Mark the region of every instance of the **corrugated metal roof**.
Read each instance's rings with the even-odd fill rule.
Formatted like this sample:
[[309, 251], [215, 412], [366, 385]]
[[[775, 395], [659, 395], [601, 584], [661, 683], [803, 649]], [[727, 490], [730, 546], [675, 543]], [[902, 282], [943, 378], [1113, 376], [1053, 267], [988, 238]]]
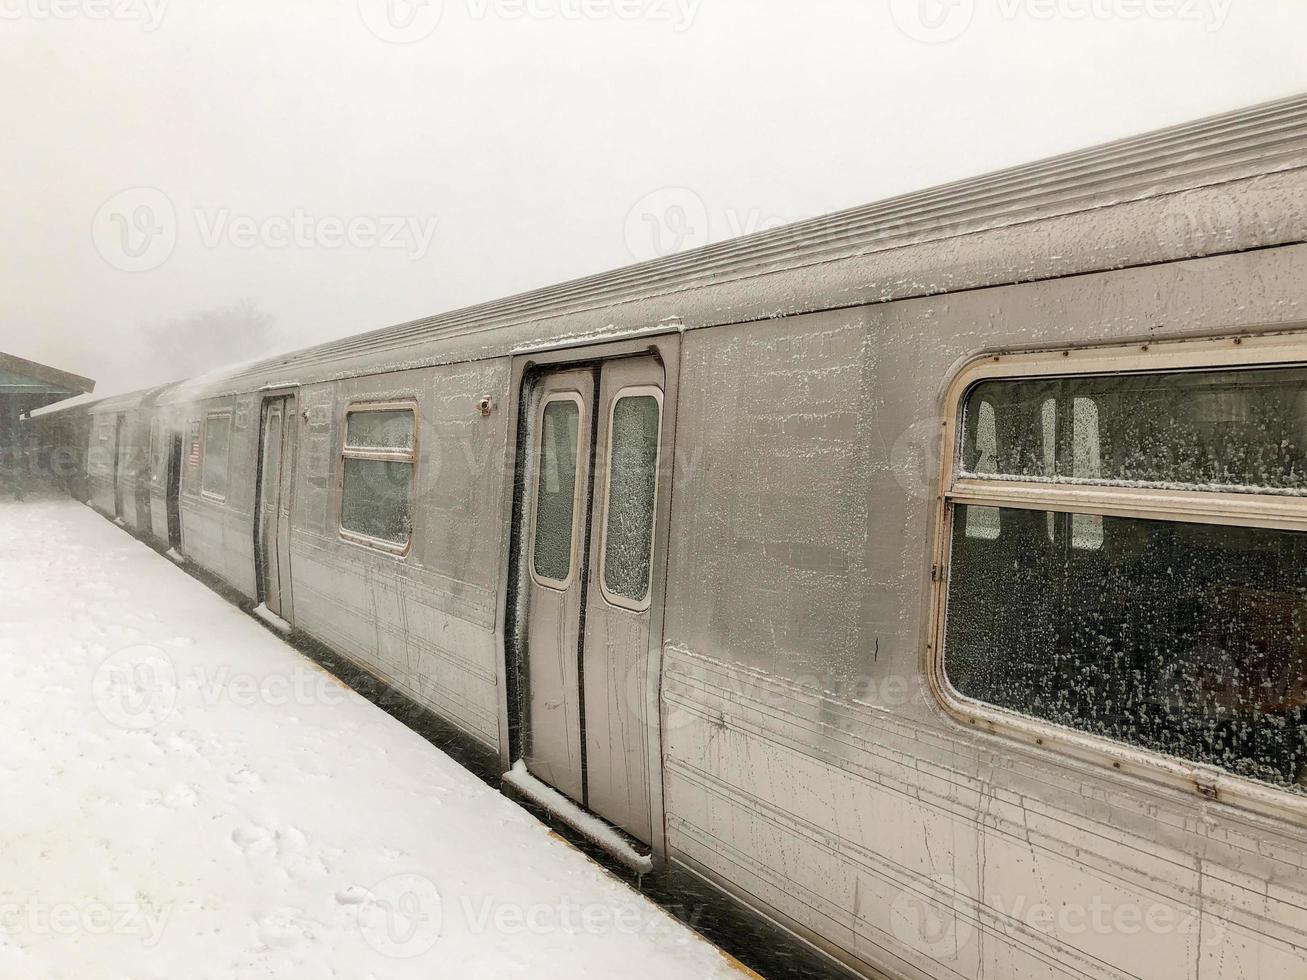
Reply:
[[[444, 357], [485, 356], [592, 335], [612, 323], [619, 334], [651, 328], [692, 308], [696, 317], [783, 315], [853, 303], [877, 302], [1023, 279], [992, 261], [983, 275], [961, 282], [940, 272], [923, 277], [920, 270], [944, 265], [940, 255], [892, 264], [888, 257], [1037, 221], [1057, 219], [1289, 171], [1307, 172], [1307, 95], [1300, 95], [864, 206], [605, 273], [215, 371], [164, 392], [162, 402], [174, 402], [278, 382], [307, 382], [331, 376], [434, 362], [445, 341], [463, 340]], [[1285, 207], [1286, 225], [1270, 234], [1256, 227], [1231, 237], [1228, 247], [1245, 248], [1303, 239], [1298, 225], [1307, 223], [1307, 196], [1295, 180]], [[1106, 246], [1073, 263], [1050, 264], [1043, 274], [1071, 274], [1089, 264], [1101, 269], [1118, 260]], [[1171, 243], [1169, 251], [1155, 243], [1149, 248], [1131, 247], [1151, 262], [1203, 254], [1192, 242]], [[1241, 198], [1225, 202], [1210, 217], [1218, 224], [1253, 223], [1243, 214], [1249, 203]], [[1128, 234], [1121, 225], [1105, 227], [1100, 236], [1106, 245]], [[889, 275], [900, 277], [868, 291], [864, 278]], [[1201, 230], [1211, 241], [1221, 240], [1223, 228]], [[1019, 271], [1038, 278], [1040, 269]], [[1262, 189], [1278, 201], [1275, 188]]]
[[234, 373], [233, 377], [259, 377], [275, 365], [313, 366], [339, 360], [362, 351], [409, 348], [422, 342], [627, 302], [648, 295], [679, 291], [936, 240], [1277, 171], [1307, 167], [1307, 95], [1302, 95], [903, 196], [660, 259], [308, 348]]

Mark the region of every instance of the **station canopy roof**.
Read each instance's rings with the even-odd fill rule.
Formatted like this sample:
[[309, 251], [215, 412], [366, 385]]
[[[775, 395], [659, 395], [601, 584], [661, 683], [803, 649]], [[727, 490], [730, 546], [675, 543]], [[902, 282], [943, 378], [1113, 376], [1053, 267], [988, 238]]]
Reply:
[[12, 355], [0, 352], [0, 398], [16, 397], [21, 399], [24, 411], [93, 391], [96, 385], [93, 380]]

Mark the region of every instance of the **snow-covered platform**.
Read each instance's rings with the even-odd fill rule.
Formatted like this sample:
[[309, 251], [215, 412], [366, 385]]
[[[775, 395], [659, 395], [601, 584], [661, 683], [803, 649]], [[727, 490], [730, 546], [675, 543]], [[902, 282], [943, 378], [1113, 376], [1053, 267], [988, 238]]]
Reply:
[[399, 980], [403, 978], [738, 977], [718, 950], [549, 833], [539, 822], [156, 553], [79, 504], [65, 500], [0, 506], [0, 977], [161, 980], [265, 977], [300, 980]]

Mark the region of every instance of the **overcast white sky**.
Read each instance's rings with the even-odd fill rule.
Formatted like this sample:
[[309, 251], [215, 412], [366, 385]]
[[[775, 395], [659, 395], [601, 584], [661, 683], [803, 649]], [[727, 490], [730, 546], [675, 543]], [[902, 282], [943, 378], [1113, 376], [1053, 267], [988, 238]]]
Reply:
[[[521, 0], [260, 0], [0, 0], [0, 121], [4, 216], [0, 248], [0, 349], [98, 378], [102, 394], [164, 381], [141, 366], [141, 325], [247, 299], [276, 316], [287, 345], [300, 346], [619, 266], [671, 248], [719, 239], [1178, 122], [1307, 90], [1307, 5], [1285, 0]], [[233, 349], [232, 361], [264, 353]]]

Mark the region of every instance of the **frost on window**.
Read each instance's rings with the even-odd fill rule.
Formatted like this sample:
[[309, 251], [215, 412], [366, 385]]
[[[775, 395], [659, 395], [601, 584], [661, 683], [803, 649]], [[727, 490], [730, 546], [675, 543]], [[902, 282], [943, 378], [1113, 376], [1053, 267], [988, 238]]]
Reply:
[[1047, 538], [1044, 512], [1003, 508], [1003, 536], [993, 542], [967, 536], [965, 517], [955, 523], [945, 639], [945, 668], [950, 682], [964, 696], [1018, 713], [1304, 792], [1307, 781], [1307, 534], [1286, 531], [1109, 517], [1100, 519], [1100, 547], [1094, 550], [1061, 549]]
[[[975, 407], [975, 429], [972, 440], [972, 455], [969, 470], [976, 475], [991, 474], [997, 470], [997, 444], [994, 405], [981, 400]], [[968, 509], [965, 520], [966, 533], [968, 537], [990, 540], [997, 539], [1001, 531], [999, 508], [974, 506]]]
[[414, 449], [415, 414], [411, 409], [350, 412], [347, 419], [346, 447], [363, 450], [408, 452]]
[[[1044, 447], [1044, 478], [1054, 479], [1059, 470], [1059, 454], [1070, 456], [1070, 473], [1077, 482], [1101, 482], [1097, 404], [1088, 398], [1076, 397], [1070, 401], [1070, 425], [1059, 421], [1057, 400], [1048, 399], [1043, 403], [1042, 416]], [[1047, 533], [1050, 541], [1061, 542], [1069, 540], [1071, 548], [1091, 550], [1102, 546], [1102, 518], [1096, 515], [1080, 513], [1057, 515], [1049, 513], [1047, 517]]]
[[[975, 386], [968, 399], [967, 415], [991, 405], [996, 417], [996, 465], [991, 472], [1005, 478], [1280, 493], [1307, 493], [1307, 371], [1298, 367], [1255, 370], [1184, 372], [987, 381]], [[965, 464], [979, 457], [979, 426], [966, 425], [963, 450], [964, 474], [980, 474]]]
[[343, 477], [341, 497], [341, 531], [393, 545], [407, 546], [413, 535], [413, 491], [416, 412], [410, 408], [395, 409], [351, 411], [347, 414], [343, 464]]
[[[1072, 400], [1071, 462], [1073, 479], [1084, 481], [1101, 481], [1102, 474], [1098, 408], [1096, 402], [1089, 398], [1077, 397]], [[1093, 550], [1101, 547], [1103, 542], [1103, 517], [1077, 513], [1070, 516], [1070, 538], [1073, 549]]]
[[413, 463], [403, 462], [347, 458], [344, 462], [344, 479], [342, 493], [341, 526], [343, 530], [393, 544], [407, 544], [412, 532], [411, 491]]
[[217, 415], [206, 418], [203, 450], [202, 491], [206, 494], [225, 499], [227, 495], [229, 482], [228, 475], [231, 419], [231, 415]]
[[149, 457], [150, 477], [151, 481], [157, 484], [163, 482], [165, 473], [164, 458], [164, 434], [160, 422], [155, 418], [150, 424], [150, 444]]
[[660, 404], [653, 395], [632, 395], [619, 398], [613, 409], [611, 428], [611, 451], [605, 546], [603, 559], [604, 587], [609, 594], [640, 603], [647, 597], [649, 588], [660, 431]]
[[539, 577], [561, 583], [568, 579], [572, 566], [573, 534], [577, 472], [577, 460], [580, 410], [577, 403], [569, 399], [557, 399], [547, 403], [542, 414], [533, 556], [535, 572]]

